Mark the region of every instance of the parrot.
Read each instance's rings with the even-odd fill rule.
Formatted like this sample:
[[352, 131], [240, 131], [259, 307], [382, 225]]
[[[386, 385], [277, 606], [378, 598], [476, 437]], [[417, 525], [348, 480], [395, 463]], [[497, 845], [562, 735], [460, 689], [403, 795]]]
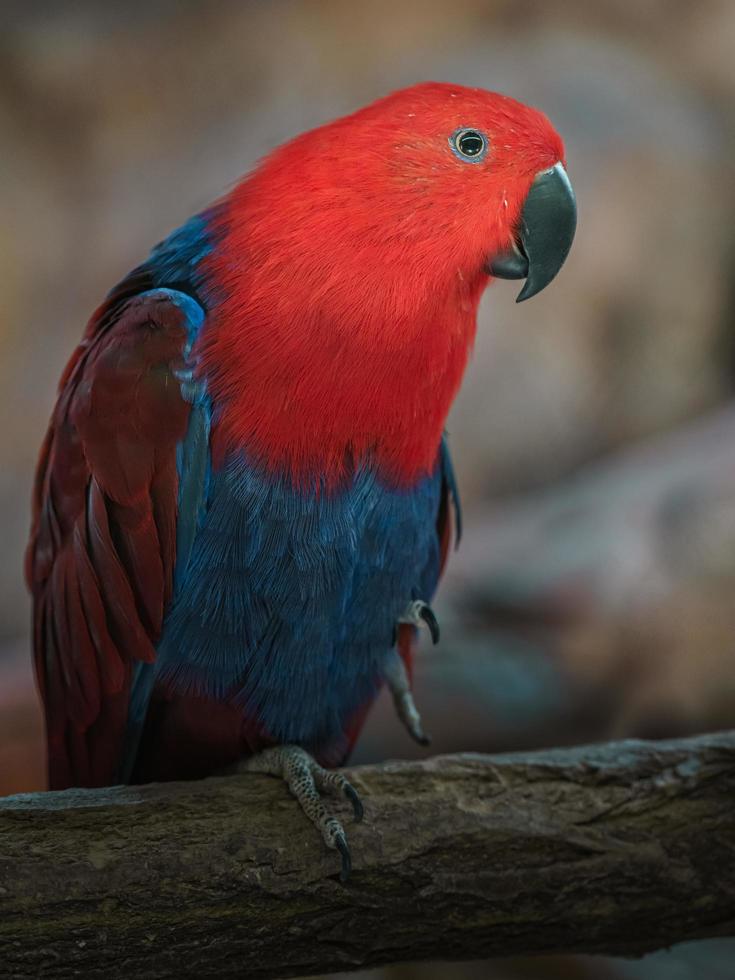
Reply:
[[554, 279], [569, 253], [576, 228], [576, 204], [561, 139], [544, 113], [500, 93], [442, 82], [424, 82], [394, 92], [356, 111], [297, 136], [271, 151], [225, 195], [174, 231], [110, 291], [93, 315], [62, 376], [36, 472], [25, 574], [32, 597], [33, 662], [45, 720], [49, 788], [56, 789], [200, 778], [227, 772], [258, 772], [281, 778], [340, 863], [342, 881], [352, 870], [347, 833], [326, 797], [343, 798], [361, 820], [364, 804], [341, 771], [379, 691], [386, 687], [410, 736], [428, 743], [412, 693], [413, 664], [421, 625], [437, 640], [440, 627], [431, 605], [448, 553], [461, 535], [461, 509], [444, 425], [474, 345], [479, 298], [494, 279], [524, 280], [517, 301], [533, 297]]

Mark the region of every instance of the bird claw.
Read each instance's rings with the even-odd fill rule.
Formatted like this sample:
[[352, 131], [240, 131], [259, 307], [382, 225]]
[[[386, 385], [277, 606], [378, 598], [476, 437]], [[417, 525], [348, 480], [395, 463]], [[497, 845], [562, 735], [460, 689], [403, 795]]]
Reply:
[[259, 772], [277, 776], [282, 778], [308, 818], [320, 832], [327, 847], [339, 851], [342, 861], [340, 880], [346, 883], [351, 872], [352, 862], [346, 834], [340, 821], [329, 812], [322, 801], [320, 792], [340, 793], [351, 803], [355, 822], [361, 822], [364, 814], [363, 805], [358, 793], [342, 773], [321, 767], [302, 747], [294, 745], [283, 745], [266, 749], [244, 761], [238, 768], [242, 771]]
[[408, 623], [419, 627], [423, 626], [427, 627], [431, 636], [433, 644], [436, 645], [440, 638], [440, 628], [437, 618], [430, 605], [422, 600], [414, 600], [409, 605], [403, 615], [399, 620], [400, 623]]
[[430, 737], [424, 732], [420, 715], [416, 707], [403, 660], [394, 650], [384, 670], [384, 677], [393, 697], [394, 705], [399, 718], [411, 736], [417, 742], [423, 746], [428, 746], [431, 741]]
[[431, 607], [427, 604], [423, 604], [421, 609], [419, 615], [428, 628], [434, 645], [438, 644], [440, 637], [440, 628], [436, 617]]
[[362, 802], [357, 792], [351, 784], [345, 780], [343, 791], [347, 799], [352, 803], [354, 814], [354, 820], [357, 824], [362, 821], [364, 814], [364, 810]]
[[425, 747], [431, 745], [431, 738], [424, 731], [422, 725], [420, 716], [415, 704], [412, 693], [408, 691], [401, 696], [399, 701], [396, 701], [396, 707], [399, 717], [410, 734], [417, 743]]
[[351, 859], [351, 855], [346, 838], [343, 834], [335, 837], [334, 842], [336, 849], [340, 852], [342, 859], [342, 866], [340, 874], [340, 882], [346, 883], [350, 875], [352, 866]]

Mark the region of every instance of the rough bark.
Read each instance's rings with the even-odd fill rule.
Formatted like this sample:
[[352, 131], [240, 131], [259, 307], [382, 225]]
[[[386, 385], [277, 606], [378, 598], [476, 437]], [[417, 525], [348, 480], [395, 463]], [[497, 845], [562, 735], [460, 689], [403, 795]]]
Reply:
[[684, 940], [735, 933], [735, 732], [667, 742], [632, 742], [504, 756], [459, 755], [348, 770], [364, 799], [367, 819], [360, 825], [348, 824], [355, 868], [346, 887], [339, 882], [337, 855], [327, 852], [280, 782], [268, 777], [247, 775], [185, 783], [24, 795], [0, 800], [0, 977], [175, 978], [285, 977], [407, 960], [473, 958], [548, 952], [637, 954]]

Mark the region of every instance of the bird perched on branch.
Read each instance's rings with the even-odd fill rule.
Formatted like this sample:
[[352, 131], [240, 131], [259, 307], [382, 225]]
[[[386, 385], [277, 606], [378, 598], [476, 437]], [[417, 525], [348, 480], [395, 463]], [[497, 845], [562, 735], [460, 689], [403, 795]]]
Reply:
[[412, 736], [426, 741], [409, 686], [416, 626], [427, 624], [435, 640], [439, 631], [430, 604], [460, 511], [443, 427], [472, 347], [480, 296], [491, 278], [526, 279], [518, 300], [537, 294], [556, 276], [571, 246], [577, 216], [560, 138], [544, 115], [501, 94], [430, 82], [389, 95], [362, 110], [304, 134], [273, 152], [226, 197], [176, 230], [112, 290], [92, 318], [64, 374], [37, 471], [26, 576], [33, 594], [35, 667], [46, 715], [50, 787], [201, 777], [232, 766], [282, 776], [329, 846], [341, 852], [344, 878], [351, 860], [344, 828], [322, 801], [323, 791], [343, 793], [361, 813], [358, 794], [334, 768], [346, 759], [374, 698], [386, 683]]

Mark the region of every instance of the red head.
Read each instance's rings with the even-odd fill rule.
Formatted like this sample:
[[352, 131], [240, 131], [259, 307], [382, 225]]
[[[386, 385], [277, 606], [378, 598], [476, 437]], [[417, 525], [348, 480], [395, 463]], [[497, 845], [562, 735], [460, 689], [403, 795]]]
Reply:
[[[474, 333], [477, 304], [490, 272], [513, 279], [540, 270], [534, 293], [554, 276], [572, 241], [546, 242], [537, 263], [524, 235], [533, 223], [545, 225], [536, 237], [560, 237], [552, 217], [564, 162], [562, 141], [543, 114], [502, 95], [445, 84], [429, 83], [399, 91], [349, 116], [302, 135], [275, 151], [231, 193], [223, 213], [220, 244], [207, 266], [221, 297], [203, 345], [203, 362], [215, 396], [225, 406], [217, 435], [221, 445], [242, 445], [269, 467], [287, 470], [297, 478], [323, 476], [333, 484], [348, 467], [370, 453], [387, 480], [406, 483], [432, 468], [445, 418], [461, 378]], [[554, 184], [552, 196], [535, 190], [540, 175]]]

